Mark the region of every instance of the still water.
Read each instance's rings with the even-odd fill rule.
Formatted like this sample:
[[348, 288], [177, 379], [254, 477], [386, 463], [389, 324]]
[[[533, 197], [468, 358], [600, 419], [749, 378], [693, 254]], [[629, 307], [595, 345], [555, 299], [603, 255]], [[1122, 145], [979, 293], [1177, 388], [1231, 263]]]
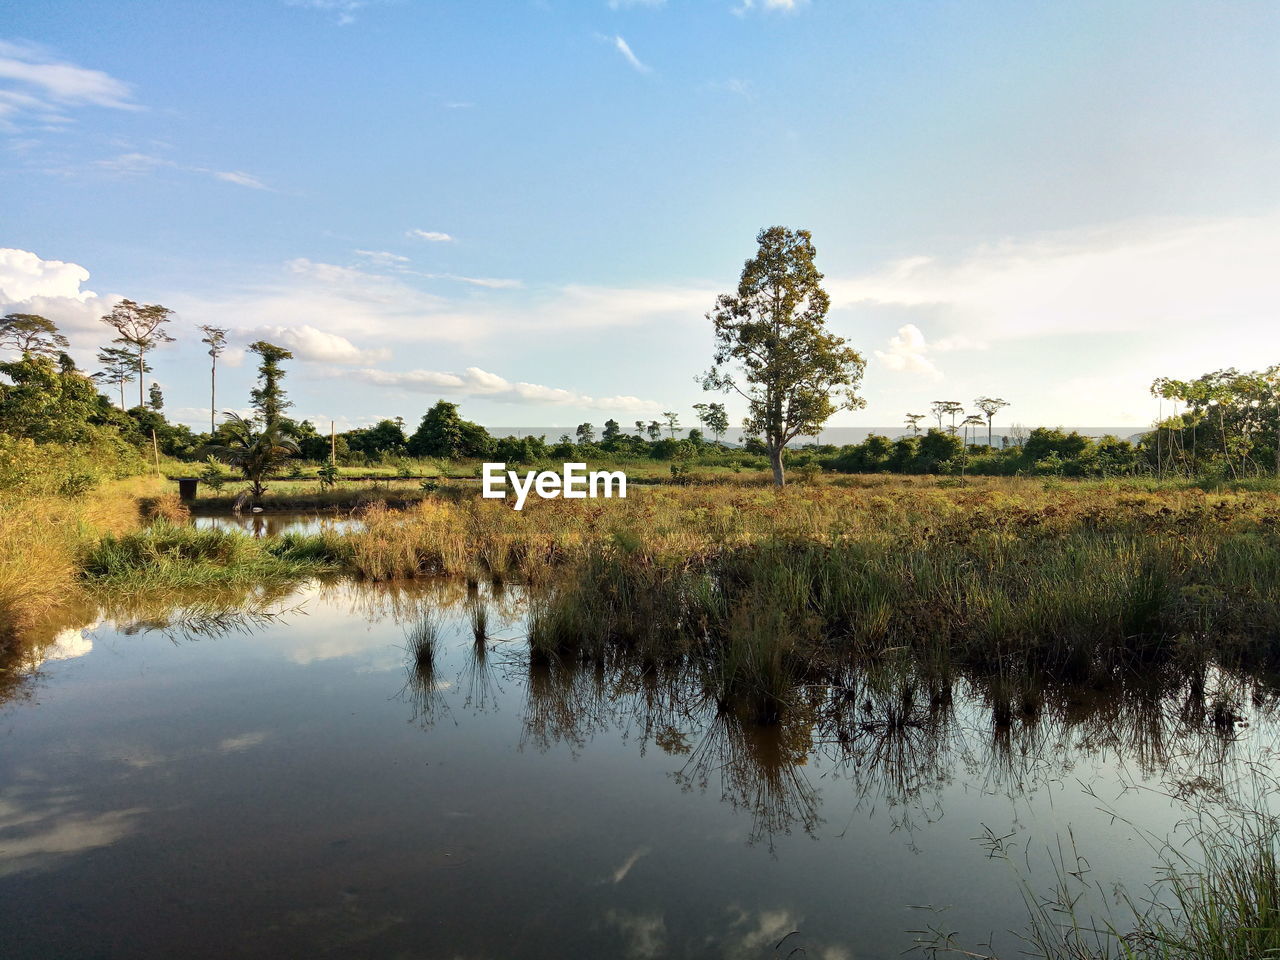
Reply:
[[[517, 589], [468, 598], [464, 586], [436, 583], [404, 588], [318, 583], [264, 603], [257, 616], [230, 619], [205, 611], [125, 613], [59, 634], [39, 655], [36, 675], [0, 711], [0, 954], [7, 958], [342, 957], [465, 958], [771, 958], [792, 954], [833, 960], [898, 957], [927, 926], [955, 932], [970, 947], [992, 938], [1011, 957], [1026, 919], [1016, 870], [1072, 837], [1101, 886], [1121, 879], [1137, 890], [1152, 878], [1153, 855], [1141, 831], [1166, 834], [1184, 813], [1163, 791], [1198, 776], [1218, 777], [1275, 739], [1265, 717], [1231, 736], [1179, 720], [1177, 706], [1065, 703], [1000, 731], [980, 695], [957, 688], [953, 705], [893, 725], [874, 684], [859, 690], [842, 712], [824, 706], [780, 726], [760, 729], [716, 713], [688, 678], [664, 678], [623, 666], [577, 669], [532, 666], [523, 642], [525, 601]], [[433, 670], [415, 669], [408, 638], [426, 616], [440, 635]], [[490, 639], [475, 643], [466, 604], [489, 609]], [[991, 857], [996, 836], [1013, 858]]]
[[294, 512], [265, 512], [258, 514], [246, 512], [239, 515], [209, 515], [192, 517], [191, 524], [198, 529], [216, 529], [243, 532], [258, 538], [279, 536], [288, 533], [307, 535], [329, 532], [334, 533], [344, 533], [360, 527], [363, 523], [359, 518], [350, 516], [346, 512], [334, 513]]

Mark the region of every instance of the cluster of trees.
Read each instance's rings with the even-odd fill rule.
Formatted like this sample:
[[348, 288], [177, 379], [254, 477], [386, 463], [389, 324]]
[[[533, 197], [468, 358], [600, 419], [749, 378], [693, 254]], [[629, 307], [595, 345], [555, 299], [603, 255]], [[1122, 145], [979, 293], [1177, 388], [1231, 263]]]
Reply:
[[[1011, 404], [1002, 398], [984, 396], [974, 399], [974, 405], [980, 413], [967, 412], [960, 402], [952, 400], [935, 400], [930, 405], [931, 416], [937, 420], [939, 433], [944, 430], [954, 437], [963, 432], [965, 446], [969, 444], [970, 431], [979, 429], [985, 425], [987, 430], [987, 446], [993, 446], [993, 422], [995, 415]], [[926, 414], [906, 413], [905, 423], [917, 437], [920, 433], [920, 422], [925, 419]], [[944, 426], [944, 420], [950, 416], [950, 423]]]
[[1147, 446], [1110, 436], [1097, 439], [1060, 429], [1038, 427], [1011, 444], [998, 448], [985, 444], [971, 444], [947, 429], [929, 428], [924, 434], [890, 438], [874, 434], [855, 446], [811, 448], [823, 456], [818, 462], [826, 469], [850, 473], [896, 472], [913, 474], [1048, 475], [1079, 477], [1110, 477], [1152, 472]]
[[1159, 474], [1213, 476], [1236, 479], [1272, 473], [1280, 477], [1280, 364], [1257, 371], [1244, 372], [1231, 368], [1214, 371], [1189, 381], [1162, 377], [1152, 383], [1151, 395], [1172, 403], [1173, 414], [1161, 419], [1148, 441]]

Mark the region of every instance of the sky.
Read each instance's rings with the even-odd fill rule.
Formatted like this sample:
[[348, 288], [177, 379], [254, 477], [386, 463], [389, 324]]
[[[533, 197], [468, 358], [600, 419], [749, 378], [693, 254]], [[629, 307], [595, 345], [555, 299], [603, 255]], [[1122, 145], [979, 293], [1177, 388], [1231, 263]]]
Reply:
[[736, 423], [742, 403], [704, 393], [694, 379], [712, 358], [710, 310], [718, 293], [731, 292], [763, 226], [811, 229], [832, 304], [828, 325], [866, 357], [865, 409], [837, 414], [831, 426], [897, 425], [933, 400], [1001, 396], [1012, 404], [1001, 417], [1022, 425], [1148, 425], [1158, 412], [1150, 381], [1231, 366], [1254, 370], [1280, 361], [1280, 8], [1275, 2], [948, 0], [157, 0], [0, 3], [0, 312], [42, 313], [60, 324], [86, 370], [111, 333], [99, 320], [121, 296], [174, 309], [173, 342], [151, 359], [173, 420], [208, 424], [208, 362], [196, 325], [229, 327], [234, 348], [220, 361], [219, 409], [244, 410], [255, 371], [242, 346], [264, 338], [294, 351], [286, 383], [298, 417], [344, 429], [399, 415], [413, 425], [437, 398], [458, 402], [464, 416], [490, 426], [631, 423], [674, 409], [691, 426], [693, 403], [725, 400]]

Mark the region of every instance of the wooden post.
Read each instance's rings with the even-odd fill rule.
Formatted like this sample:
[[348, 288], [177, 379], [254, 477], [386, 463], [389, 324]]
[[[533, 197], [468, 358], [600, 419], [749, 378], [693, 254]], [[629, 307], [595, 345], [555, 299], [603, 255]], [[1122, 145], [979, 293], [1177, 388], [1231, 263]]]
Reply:
[[155, 468], [158, 476], [161, 473], [160, 469], [157, 437], [154, 428], [151, 431], [153, 443], [153, 448], [155, 463]]

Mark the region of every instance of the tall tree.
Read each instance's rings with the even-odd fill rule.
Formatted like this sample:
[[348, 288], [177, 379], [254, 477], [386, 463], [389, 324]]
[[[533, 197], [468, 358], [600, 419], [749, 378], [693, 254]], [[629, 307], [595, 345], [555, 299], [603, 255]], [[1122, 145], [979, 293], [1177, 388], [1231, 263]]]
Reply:
[[[822, 276], [814, 262], [816, 254], [809, 231], [776, 226], [759, 231], [757, 255], [745, 263], [736, 293], [721, 295], [708, 318], [713, 322], [716, 345], [712, 368], [703, 376], [703, 388], [736, 392], [749, 402], [744, 427], [749, 433], [763, 435], [772, 467], [775, 487], [784, 485], [783, 453], [787, 444], [798, 435], [816, 434], [835, 411], [857, 409], [866, 404], [856, 393], [866, 362], [846, 341], [825, 329], [829, 299], [821, 284]], [[731, 364], [741, 369], [741, 381], [727, 370]]]
[[661, 435], [662, 429], [661, 424], [657, 421], [650, 421], [646, 429], [647, 434], [650, 441], [655, 442], [661, 439]]
[[201, 342], [209, 346], [208, 354], [211, 358], [211, 380], [210, 431], [212, 435], [216, 430], [216, 365], [218, 357], [225, 351], [227, 339], [227, 329], [209, 325], [201, 325], [198, 329], [204, 333]]
[[281, 383], [286, 374], [280, 362], [293, 358], [293, 354], [288, 350], [265, 341], [257, 341], [249, 345], [249, 350], [260, 357], [258, 384], [250, 393], [251, 403], [266, 429], [279, 424], [285, 410], [293, 405], [285, 396]]
[[1010, 405], [1010, 403], [1001, 398], [984, 397], [975, 398], [974, 404], [984, 415], [988, 428], [988, 447], [993, 445], [992, 425], [994, 416], [1002, 409]]
[[708, 411], [705, 425], [712, 433], [718, 444], [729, 427], [729, 419], [724, 404], [720, 403], [711, 403], [708, 407]]
[[613, 419], [607, 419], [602, 432], [602, 440], [606, 443], [616, 440], [622, 433], [621, 428], [617, 421]]
[[149, 399], [148, 404], [151, 410], [159, 412], [163, 409], [164, 403], [163, 394], [159, 384], [153, 381], [149, 388], [148, 395]]
[[595, 438], [594, 427], [591, 423], [587, 422], [577, 425], [576, 432], [577, 442], [581, 444], [588, 444], [593, 443]]
[[69, 347], [69, 340], [59, 332], [55, 323], [40, 315], [20, 313], [12, 313], [0, 318], [0, 349], [11, 349], [19, 351], [23, 356], [32, 355], [56, 356], [60, 351]]
[[[133, 350], [117, 347], [103, 347], [98, 351], [97, 360], [104, 368], [92, 377], [96, 382], [114, 384], [119, 388], [120, 408], [125, 410], [124, 385], [133, 381], [138, 369], [138, 356]], [[151, 368], [144, 363], [142, 368], [149, 373]]]
[[679, 415], [675, 412], [669, 411], [663, 413], [663, 417], [667, 425], [670, 437], [674, 440], [675, 432], [679, 425]]
[[924, 418], [924, 414], [910, 413], [905, 414], [905, 423], [913, 430], [913, 435], [918, 435], [920, 431], [919, 423]]
[[637, 432], [637, 436], [643, 438], [645, 431], [645, 422], [642, 420], [638, 420], [634, 422]]
[[110, 313], [100, 319], [118, 332], [113, 341], [131, 348], [136, 355], [139, 389], [138, 406], [144, 406], [144, 381], [147, 370], [145, 359], [146, 352], [174, 339], [163, 328], [170, 321], [174, 311], [157, 304], [140, 305], [130, 299], [124, 299], [115, 305]]

